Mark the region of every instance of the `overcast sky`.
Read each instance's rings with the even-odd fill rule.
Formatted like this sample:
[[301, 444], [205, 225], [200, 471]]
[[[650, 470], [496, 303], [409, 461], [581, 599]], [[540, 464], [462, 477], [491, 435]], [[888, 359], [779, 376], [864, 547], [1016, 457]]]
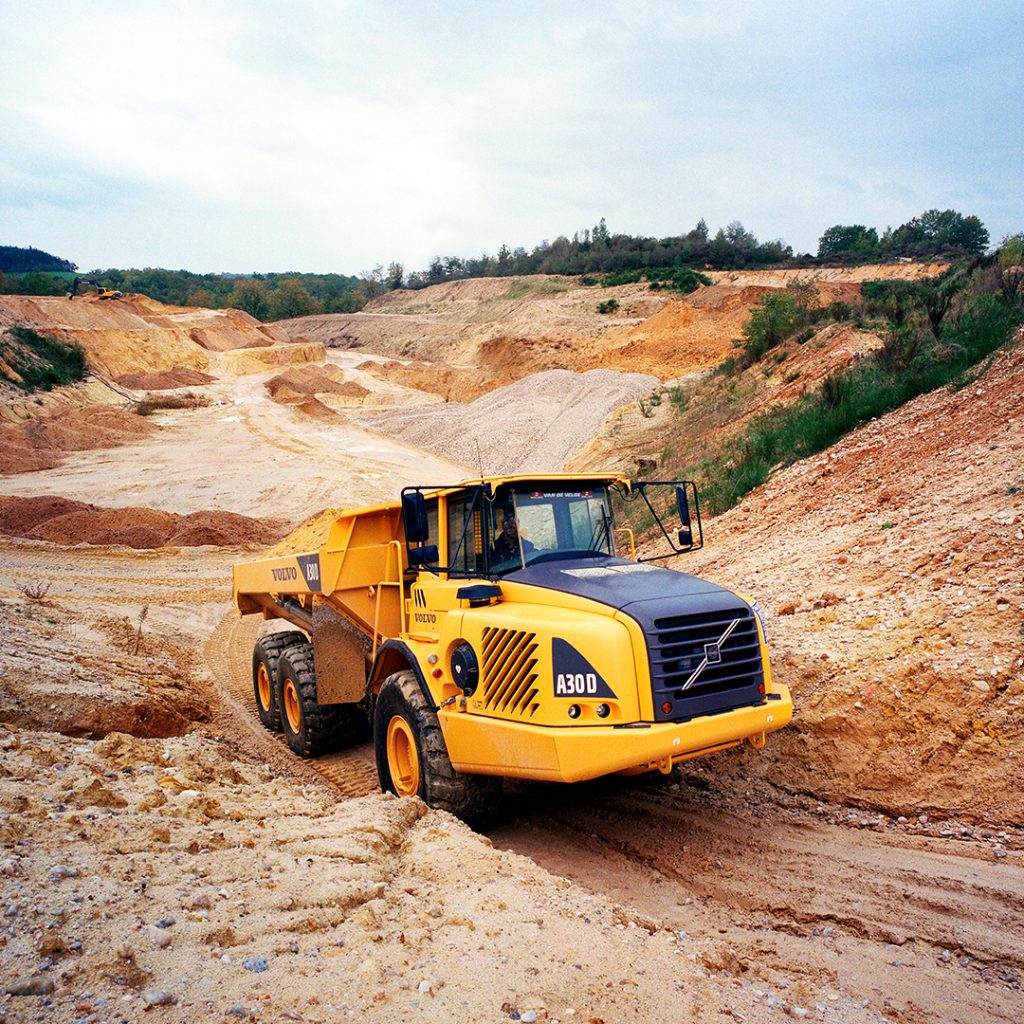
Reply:
[[356, 273], [393, 260], [421, 270], [434, 254], [475, 255], [568, 235], [606, 217], [610, 230], [662, 236], [685, 232], [703, 216], [713, 229], [738, 219], [761, 239], [782, 237], [798, 251], [815, 251], [821, 231], [833, 223], [896, 225], [932, 206], [979, 214], [995, 240], [1024, 228], [1024, 6], [1020, 0], [694, 3], [449, 2], [138, 2], [101, 4], [0, 0], [0, 244], [35, 245], [89, 268], [162, 266], [203, 272], [293, 270]]

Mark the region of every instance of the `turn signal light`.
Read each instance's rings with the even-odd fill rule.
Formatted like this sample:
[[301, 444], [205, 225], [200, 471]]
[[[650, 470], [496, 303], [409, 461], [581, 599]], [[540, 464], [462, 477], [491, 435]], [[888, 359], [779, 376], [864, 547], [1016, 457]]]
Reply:
[[663, 714], [669, 714], [672, 710], [672, 704], [666, 700], [661, 706], [661, 710]]
[[764, 682], [761, 682], [758, 687], [758, 690], [760, 694], [765, 694], [766, 690]]

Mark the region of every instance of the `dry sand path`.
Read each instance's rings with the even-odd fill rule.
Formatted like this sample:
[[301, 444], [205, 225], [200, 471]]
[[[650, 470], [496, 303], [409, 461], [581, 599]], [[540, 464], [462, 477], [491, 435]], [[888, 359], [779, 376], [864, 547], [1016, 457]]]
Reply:
[[[153, 415], [161, 430], [139, 442], [118, 448], [72, 453], [62, 465], [45, 473], [16, 474], [0, 480], [0, 491], [11, 496], [50, 493], [109, 506], [148, 506], [179, 513], [215, 508], [244, 514], [298, 520], [326, 506], [369, 504], [394, 497], [402, 485], [428, 479], [439, 482], [457, 481], [467, 475], [466, 468], [398, 441], [372, 434], [340, 417], [325, 424], [268, 398], [264, 385], [274, 372], [237, 377], [188, 391], [209, 396], [213, 404], [205, 408], [163, 411]], [[381, 393], [383, 401], [408, 401], [413, 392], [351, 369], [352, 377]], [[330, 362], [346, 367], [366, 358], [334, 353]]]

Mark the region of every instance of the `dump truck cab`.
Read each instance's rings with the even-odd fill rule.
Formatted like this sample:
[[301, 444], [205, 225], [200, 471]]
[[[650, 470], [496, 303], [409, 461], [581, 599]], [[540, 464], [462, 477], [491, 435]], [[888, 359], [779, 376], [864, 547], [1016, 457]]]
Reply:
[[[450, 487], [406, 487], [398, 502], [340, 515], [321, 551], [235, 567], [235, 592], [238, 609], [290, 620], [310, 664], [306, 680], [288, 679], [289, 646], [276, 659], [254, 654], [254, 685], [258, 708], [261, 702], [258, 675], [279, 694], [276, 710], [289, 742], [299, 717], [288, 718], [304, 688], [315, 697], [306, 714], [365, 714], [372, 723], [381, 786], [474, 816], [473, 808], [493, 801], [496, 780], [506, 777], [573, 782], [616, 772], [668, 771], [680, 761], [748, 741], [757, 747], [792, 718], [789, 690], [772, 681], [759, 607], [715, 584], [653, 563], [701, 546], [703, 537], [696, 491], [690, 481], [635, 482], [616, 474], [491, 477]], [[641, 508], [637, 524], [652, 527], [667, 550], [637, 559], [632, 529], [616, 523], [616, 508]], [[272, 718], [276, 708], [264, 705], [260, 718]], [[668, 529], [666, 507], [679, 522]]]

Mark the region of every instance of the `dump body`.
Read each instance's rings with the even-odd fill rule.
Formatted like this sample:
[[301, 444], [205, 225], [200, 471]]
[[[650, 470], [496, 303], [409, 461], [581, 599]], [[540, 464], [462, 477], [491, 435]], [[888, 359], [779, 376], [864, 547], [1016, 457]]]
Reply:
[[311, 637], [316, 657], [316, 700], [322, 705], [373, 701], [385, 680], [397, 672], [412, 671], [428, 708], [436, 715], [455, 772], [572, 782], [615, 772], [668, 771], [675, 762], [749, 741], [758, 748], [793, 715], [788, 689], [772, 681], [762, 622], [755, 607], [731, 592], [693, 576], [618, 555], [611, 509], [612, 493], [628, 497], [636, 486], [620, 475], [559, 475], [492, 478], [422, 493], [411, 541], [405, 525], [416, 502], [397, 502], [341, 513], [320, 549], [237, 565], [233, 574], [237, 610], [285, 619]]

